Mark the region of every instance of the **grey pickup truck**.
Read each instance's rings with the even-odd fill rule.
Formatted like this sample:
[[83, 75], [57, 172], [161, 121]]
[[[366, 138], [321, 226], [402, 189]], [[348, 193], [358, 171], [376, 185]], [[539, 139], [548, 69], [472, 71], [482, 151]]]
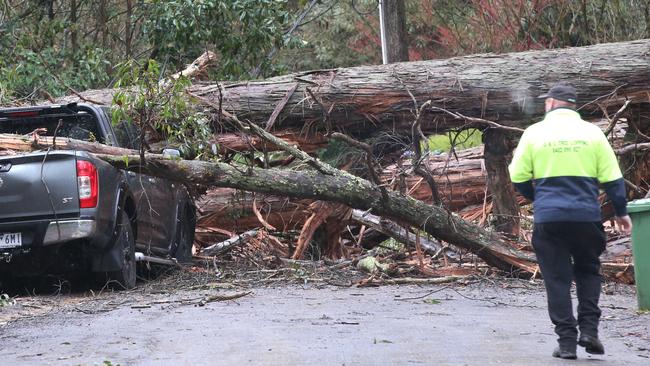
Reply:
[[[0, 156], [0, 278], [35, 275], [66, 271], [95, 272], [100, 279], [113, 281], [125, 288], [134, 288], [136, 281], [136, 258], [167, 259], [173, 258], [181, 262], [190, 260], [195, 226], [195, 205], [186, 187], [178, 183], [130, 171], [120, 170], [84, 151], [52, 150]], [[138, 149], [138, 132], [133, 125], [126, 122], [112, 125], [108, 108], [81, 104], [68, 104], [6, 109], [0, 109], [0, 133], [6, 134], [27, 135], [38, 129], [62, 141], [67, 138], [96, 142], [107, 145], [133, 149]]]

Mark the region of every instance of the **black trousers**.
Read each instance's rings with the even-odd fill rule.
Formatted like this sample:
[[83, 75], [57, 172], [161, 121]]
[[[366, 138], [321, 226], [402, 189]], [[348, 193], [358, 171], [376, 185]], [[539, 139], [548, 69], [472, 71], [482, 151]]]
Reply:
[[[606, 239], [603, 228], [600, 222], [554, 222], [535, 224], [532, 239], [532, 244], [535, 250], [546, 287], [549, 316], [555, 327], [555, 331], [558, 336], [558, 341], [561, 346], [575, 347], [577, 340], [577, 325], [581, 333], [598, 337], [598, 325], [601, 313], [598, 304], [601, 288], [600, 262], [599, 257], [605, 248]], [[578, 302], [578, 319], [574, 317], [570, 292], [571, 284], [575, 278]]]

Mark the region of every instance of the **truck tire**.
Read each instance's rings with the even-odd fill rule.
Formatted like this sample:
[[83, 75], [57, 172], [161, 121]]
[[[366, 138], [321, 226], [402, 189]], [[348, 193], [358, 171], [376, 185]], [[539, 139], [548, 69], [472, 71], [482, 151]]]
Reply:
[[176, 240], [178, 244], [175, 251], [174, 256], [179, 263], [188, 263], [192, 261], [192, 251], [194, 235], [194, 215], [190, 210], [186, 208], [180, 217], [181, 218], [178, 222]]
[[118, 287], [124, 289], [133, 289], [136, 284], [136, 270], [135, 247], [135, 239], [131, 222], [127, 214], [123, 211], [118, 228], [118, 232], [115, 244], [119, 249], [124, 257], [123, 265], [121, 269], [116, 271], [110, 271], [106, 273], [108, 280], [119, 283]]

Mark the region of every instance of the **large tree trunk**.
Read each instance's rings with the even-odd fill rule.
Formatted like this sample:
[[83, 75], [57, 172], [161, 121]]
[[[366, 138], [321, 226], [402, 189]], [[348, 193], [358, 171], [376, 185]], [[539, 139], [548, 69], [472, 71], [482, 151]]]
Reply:
[[[650, 40], [595, 45], [587, 47], [499, 54], [474, 55], [447, 59], [305, 72], [252, 82], [194, 85], [187, 91], [216, 103], [222, 95], [224, 109], [240, 117], [265, 126], [276, 106], [285, 98], [290, 96], [274, 125], [276, 129], [323, 129], [329, 128], [367, 136], [381, 127], [386, 130], [409, 133], [414, 118], [415, 102], [419, 105], [428, 100], [432, 100], [432, 107], [423, 111], [422, 128], [428, 132], [467, 126], [467, 121], [449, 116], [438, 108], [495, 121], [505, 125], [524, 127], [543, 114], [543, 101], [536, 98], [558, 80], [573, 81], [579, 92], [578, 104], [583, 105], [582, 113], [601, 113], [600, 107], [616, 109], [627, 96], [635, 103], [646, 99], [650, 88]], [[110, 104], [111, 89], [84, 92], [86, 98]], [[80, 101], [75, 95], [60, 101]]]
[[387, 217], [421, 229], [435, 237], [475, 253], [489, 264], [506, 271], [521, 270], [532, 272], [536, 269], [534, 256], [514, 249], [494, 234], [471, 224], [442, 209], [394, 192], [384, 192], [377, 186], [364, 179], [339, 171], [328, 169], [327, 174], [311, 171], [302, 171], [250, 168], [244, 171], [224, 163], [196, 161], [177, 161], [161, 160], [151, 156], [143, 166], [138, 155], [128, 156], [128, 168], [123, 157], [119, 156], [101, 155], [103, 159], [118, 167], [125, 169], [140, 169], [149, 174], [211, 187], [228, 187], [263, 193], [338, 202], [353, 208], [368, 210], [377, 215]]
[[[650, 182], [650, 155], [647, 151], [637, 150], [621, 156], [620, 161], [621, 168], [625, 178], [628, 182], [628, 199], [633, 199], [640, 198], [650, 193], [648, 189]], [[650, 104], [642, 105], [631, 107], [626, 115], [628, 122], [627, 132], [624, 139], [628, 144], [641, 143], [646, 143], [650, 142]], [[648, 102], [650, 103], [650, 95]]]
[[385, 49], [382, 49], [382, 58], [385, 58], [384, 63], [391, 63], [408, 61], [408, 46], [406, 24], [406, 12], [404, 0], [382, 0], [380, 3], [381, 20], [379, 21], [383, 23], [383, 34], [381, 34]]
[[492, 196], [492, 212], [494, 219], [494, 226], [496, 230], [507, 233], [514, 234], [519, 233], [519, 206], [515, 192], [510, 180], [508, 169], [508, 165], [511, 159], [511, 154], [514, 147], [511, 140], [508, 135], [497, 130], [489, 129], [483, 133], [484, 143], [484, 160], [487, 173], [487, 188]]
[[[511, 146], [502, 141], [503, 135], [498, 131], [494, 131], [502, 149], [494, 151], [491, 162], [482, 146], [451, 153], [427, 156], [423, 163], [433, 174], [440, 198], [446, 207], [464, 217], [468, 215], [473, 216], [474, 211], [479, 210], [482, 217], [495, 216], [495, 227], [505, 223], [504, 231], [509, 232], [516, 226], [519, 203], [524, 201], [523, 197], [516, 195], [505, 173], [509, 159], [504, 151], [510, 150]], [[224, 234], [213, 230], [217, 228], [229, 231], [240, 232], [259, 227], [260, 223], [252, 209], [254, 198], [261, 214], [271, 225], [281, 230], [297, 229], [303, 224], [308, 216], [307, 208], [312, 201], [265, 195], [257, 195], [232, 189], [220, 188], [208, 191], [197, 203], [202, 213], [197, 222], [200, 232], [196, 235], [202, 243], [211, 242], [222, 239]], [[430, 187], [421, 176], [413, 173], [410, 158], [404, 158], [401, 163], [387, 166], [380, 174], [380, 181], [391, 189], [401, 191], [400, 183], [405, 185], [403, 191], [413, 198], [432, 203]], [[621, 147], [626, 131], [630, 130], [625, 122], [619, 122], [611, 131], [611, 142], [614, 147]], [[645, 174], [639, 174], [635, 180], [644, 191], [648, 188], [644, 181], [649, 180], [650, 174], [646, 168]], [[593, 122], [605, 131], [609, 124], [608, 120]], [[490, 169], [500, 172], [490, 185]], [[630, 158], [622, 161], [635, 160], [638, 166], [643, 163], [630, 154]], [[489, 131], [485, 136], [489, 140], [493, 138]], [[629, 172], [637, 172], [632, 167]]]

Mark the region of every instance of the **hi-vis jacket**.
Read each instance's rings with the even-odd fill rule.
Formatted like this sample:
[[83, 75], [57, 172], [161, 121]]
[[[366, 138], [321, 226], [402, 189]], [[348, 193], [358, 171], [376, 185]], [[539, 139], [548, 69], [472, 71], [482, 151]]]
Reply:
[[533, 202], [535, 223], [564, 221], [577, 222], [601, 222], [601, 213], [598, 199], [600, 182], [604, 188], [615, 209], [617, 217], [627, 215], [624, 181], [614, 153], [603, 132], [596, 126], [582, 120], [578, 112], [568, 108], [558, 108], [547, 113], [543, 120], [527, 128], [521, 138], [509, 168], [511, 179], [519, 192]]

